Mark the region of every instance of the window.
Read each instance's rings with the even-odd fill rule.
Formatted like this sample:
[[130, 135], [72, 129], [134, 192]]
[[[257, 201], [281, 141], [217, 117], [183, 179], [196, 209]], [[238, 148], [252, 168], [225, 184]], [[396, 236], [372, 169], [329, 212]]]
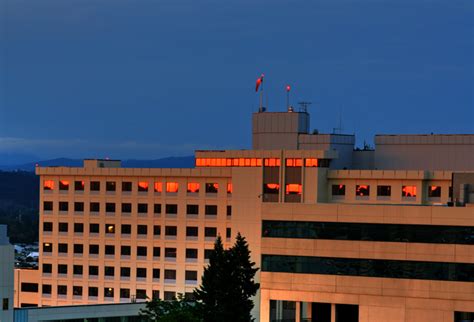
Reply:
[[147, 235], [147, 225], [137, 225], [137, 234], [140, 235]]
[[147, 247], [145, 246], [137, 246], [137, 256], [141, 256], [146, 257], [147, 255]]
[[114, 267], [112, 266], [105, 266], [104, 269], [104, 276], [114, 276]]
[[43, 183], [43, 190], [54, 190], [54, 181], [52, 180], [45, 180]]
[[200, 185], [199, 183], [188, 183], [187, 186], [187, 193], [199, 193]]
[[99, 224], [97, 224], [91, 223], [90, 226], [90, 233], [99, 233]]
[[114, 234], [115, 232], [115, 225], [113, 224], [106, 224], [105, 226], [105, 230], [106, 234]]
[[196, 249], [187, 248], [186, 251], [186, 259], [197, 259], [198, 257], [198, 250]]
[[264, 166], [267, 167], [279, 167], [281, 163], [281, 160], [278, 158], [266, 158], [268, 159], [264, 159]]
[[159, 247], [153, 247], [153, 257], [160, 257], [161, 255], [161, 248]]
[[46, 211], [52, 211], [53, 209], [53, 202], [51, 201], [44, 201], [43, 204], [43, 210]]
[[154, 204], [154, 214], [161, 214], [161, 204]]
[[189, 237], [198, 237], [198, 227], [190, 226], [191, 227], [186, 227], [186, 236]]
[[115, 203], [106, 203], [106, 212], [113, 213], [114, 213], [116, 208], [115, 207]]
[[88, 296], [91, 297], [98, 297], [98, 287], [88, 287]]
[[148, 192], [148, 188], [149, 186], [148, 182], [144, 181], [140, 181], [142, 182], [138, 182], [138, 192]]
[[73, 274], [76, 275], [83, 275], [83, 266], [81, 265], [73, 265]]
[[160, 291], [158, 290], [152, 290], [152, 299], [159, 299], [160, 297]]
[[157, 193], [161, 193], [162, 191], [162, 182], [154, 182], [154, 192]]
[[132, 190], [132, 182], [122, 182], [122, 192], [131, 192]]
[[233, 190], [233, 185], [232, 183], [228, 183], [227, 186], [227, 192], [228, 194], [232, 194]]
[[146, 278], [146, 268], [137, 268], [136, 271], [136, 277], [139, 278]]
[[159, 279], [160, 277], [160, 269], [158, 268], [153, 268], [153, 279]]
[[43, 222], [43, 231], [46, 232], [52, 232], [53, 228], [53, 223], [51, 222]]
[[59, 211], [68, 211], [68, 202], [59, 202]]
[[197, 281], [197, 271], [190, 271], [186, 270], [185, 273], [185, 280], [188, 281]]
[[177, 236], [177, 227], [175, 226], [165, 226], [165, 236]]
[[106, 191], [109, 192], [115, 192], [116, 190], [116, 182], [107, 181], [106, 184]]
[[146, 299], [147, 297], [146, 290], [144, 289], [136, 289], [136, 299]]
[[231, 232], [231, 228], [226, 228], [226, 238], [231, 238], [231, 234], [232, 236]]
[[5, 310], [9, 310], [9, 299], [7, 298], [3, 298], [2, 305], [2, 309]]
[[131, 225], [129, 224], [122, 224], [121, 227], [121, 234], [131, 234]]
[[154, 235], [157, 236], [161, 235], [161, 226], [159, 225], [154, 225], [153, 227]]
[[100, 203], [98, 202], [91, 202], [90, 205], [90, 212], [99, 212], [100, 210]]
[[369, 196], [370, 192], [370, 186], [368, 185], [356, 185], [356, 196], [360, 197]]
[[120, 270], [121, 277], [130, 277], [130, 268], [128, 267], [121, 267]]
[[199, 213], [199, 205], [192, 204], [188, 204], [186, 208], [188, 216], [189, 215], [198, 215]]
[[25, 292], [36, 293], [38, 292], [38, 288], [39, 288], [37, 283], [21, 283], [21, 292]]
[[58, 267], [58, 274], [67, 274], [67, 265], [65, 264], [58, 264], [57, 269]]
[[52, 286], [49, 284], [43, 284], [42, 287], [42, 294], [51, 294], [52, 290]]
[[204, 252], [204, 258], [205, 260], [209, 260], [211, 255], [213, 254], [213, 249], [205, 249]]
[[285, 194], [290, 195], [301, 195], [302, 193], [302, 185], [300, 184], [286, 184], [285, 189]]
[[168, 258], [176, 258], [177, 256], [177, 252], [176, 248], [165, 248], [165, 257]]
[[148, 204], [140, 203], [138, 205], [138, 213], [143, 213], [141, 214], [145, 213], [145, 215], [148, 211]]
[[232, 217], [232, 206], [228, 205], [226, 209], [226, 215], [230, 217], [231, 215]]
[[53, 247], [51, 243], [43, 243], [43, 252], [51, 252], [53, 251]]
[[166, 204], [166, 214], [177, 214], [178, 212], [178, 205], [176, 204]]
[[179, 184], [176, 182], [167, 182], [166, 185], [166, 192], [169, 193], [177, 193], [179, 189]]
[[416, 197], [416, 186], [402, 186], [402, 197], [412, 197], [412, 198]]
[[121, 288], [120, 291], [120, 298], [130, 298], [130, 289], [126, 288]]
[[121, 255], [124, 256], [130, 256], [131, 254], [131, 246], [121, 246]]
[[92, 255], [98, 255], [99, 253], [99, 245], [95, 244], [90, 244], [89, 247], [89, 254]]
[[267, 183], [263, 185], [263, 190], [264, 194], [277, 194], [279, 193], [280, 185], [277, 183]]
[[61, 223], [61, 221], [58, 225], [58, 228], [59, 232], [68, 232], [68, 223]]
[[308, 167], [318, 167], [318, 159], [312, 158], [308, 158], [310, 159], [305, 159], [305, 166]]
[[98, 181], [91, 181], [90, 184], [90, 191], [100, 191], [100, 182]]
[[74, 202], [74, 211], [77, 212], [83, 212], [84, 210], [84, 203], [82, 202]]
[[213, 215], [213, 216], [217, 215], [217, 205], [206, 205], [205, 208], [205, 215]]
[[58, 246], [58, 252], [61, 253], [67, 253], [68, 251], [68, 244], [64, 243], [59, 243]]
[[70, 190], [69, 189], [69, 186], [70, 184], [68, 180], [60, 180], [59, 183], [59, 190], [66, 191]]
[[217, 193], [218, 191], [219, 184], [217, 183], [206, 183], [205, 185], [206, 193]]
[[83, 223], [74, 223], [74, 232], [77, 233], [83, 233], [84, 231], [84, 227]]
[[46, 273], [51, 274], [52, 272], [52, 264], [43, 263], [42, 267], [43, 273]]
[[73, 250], [74, 254], [83, 254], [83, 244], [74, 244], [73, 246]]
[[441, 196], [441, 186], [429, 186], [428, 189], [428, 197], [431, 198], [440, 198]]
[[377, 188], [377, 196], [383, 197], [387, 197], [391, 196], [391, 186], [387, 185], [378, 185]]
[[57, 288], [57, 294], [60, 295], [67, 295], [67, 286], [65, 285], [58, 285]]
[[82, 286], [73, 286], [73, 296], [82, 296], [82, 292], [83, 290]]
[[164, 294], [164, 300], [167, 301], [171, 301], [175, 300], [175, 296], [176, 298], [175, 292], [167, 291], [165, 291]]
[[113, 245], [105, 245], [105, 255], [114, 255], [115, 253], [115, 246]]
[[164, 274], [164, 278], [168, 280], [175, 280], [176, 278], [176, 270], [171, 270], [165, 269]]
[[332, 195], [335, 196], [345, 196], [345, 185], [340, 184], [338, 185], [332, 185]]
[[84, 185], [85, 187], [84, 181], [75, 181], [74, 184], [75, 191], [84, 191]]
[[114, 296], [114, 289], [109, 287], [105, 287], [104, 290], [104, 297], [109, 298], [113, 298]]
[[287, 158], [286, 161], [286, 167], [302, 167], [303, 163], [303, 161], [302, 159], [292, 158]]
[[205, 237], [217, 237], [217, 228], [213, 227], [205, 227]]

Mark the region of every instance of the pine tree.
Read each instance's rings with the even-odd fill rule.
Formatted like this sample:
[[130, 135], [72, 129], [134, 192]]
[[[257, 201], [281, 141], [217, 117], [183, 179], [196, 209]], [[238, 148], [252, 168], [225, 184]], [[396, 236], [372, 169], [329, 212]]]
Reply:
[[147, 321], [154, 322], [202, 322], [197, 311], [196, 303], [188, 300], [182, 294], [178, 294], [177, 298], [171, 301], [164, 301], [160, 299], [153, 299], [147, 302], [145, 308], [140, 310], [139, 315]]

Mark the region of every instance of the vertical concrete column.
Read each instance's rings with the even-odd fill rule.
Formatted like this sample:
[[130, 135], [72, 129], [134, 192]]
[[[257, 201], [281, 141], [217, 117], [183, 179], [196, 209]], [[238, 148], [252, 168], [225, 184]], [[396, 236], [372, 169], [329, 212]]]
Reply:
[[296, 302], [295, 315], [295, 321], [297, 322], [301, 322], [301, 306], [302, 302], [298, 302], [300, 301]]
[[331, 303], [331, 322], [336, 322], [336, 305], [333, 303]]

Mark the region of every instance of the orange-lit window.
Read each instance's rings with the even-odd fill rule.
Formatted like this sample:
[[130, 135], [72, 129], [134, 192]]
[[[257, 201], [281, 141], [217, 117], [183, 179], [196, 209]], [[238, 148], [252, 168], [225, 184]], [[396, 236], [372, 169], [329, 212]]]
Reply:
[[402, 186], [402, 197], [416, 197], [416, 186]]
[[148, 191], [149, 183], [147, 182], [141, 181], [143, 182], [138, 182], [138, 191], [141, 192], [146, 192]]
[[206, 183], [205, 189], [206, 187], [206, 193], [217, 193], [218, 191], [219, 186], [218, 183]]
[[312, 158], [308, 159], [305, 159], [305, 166], [308, 167], [318, 167], [318, 159]]
[[300, 184], [287, 184], [286, 187], [285, 193], [288, 194], [301, 194], [302, 192], [302, 185]]
[[302, 159], [292, 158], [287, 158], [286, 161], [286, 166], [289, 167], [301, 167], [302, 165]]
[[43, 184], [43, 186], [44, 190], [54, 190], [54, 181], [52, 180], [45, 180]]
[[262, 166], [262, 159], [257, 159], [257, 166], [260, 167]]
[[233, 192], [233, 187], [232, 183], [228, 183], [227, 186], [227, 193], [230, 194]]
[[60, 180], [59, 183], [59, 190], [69, 190], [69, 181], [65, 180]]
[[195, 166], [198, 167], [203, 166], [203, 162], [201, 158], [196, 158], [195, 161]]
[[226, 158], [226, 166], [228, 167], [232, 166], [232, 159], [228, 158], [227, 160]]
[[161, 193], [162, 191], [162, 182], [154, 182], [154, 192]]
[[428, 197], [431, 198], [437, 198], [441, 197], [441, 186], [429, 186], [428, 193]]
[[166, 185], [166, 192], [171, 193], [177, 193], [179, 188], [179, 184], [176, 182], [167, 182]]
[[275, 183], [266, 183], [268, 184], [264, 184], [264, 193], [269, 194], [278, 194], [280, 186], [279, 184]]
[[370, 194], [370, 186], [368, 185], [356, 185], [356, 196], [369, 196]]
[[271, 167], [280, 166], [280, 159], [278, 158], [267, 158], [269, 159], [264, 159], [264, 165], [267, 167]]
[[198, 193], [200, 188], [200, 184], [198, 183], [188, 183], [187, 186], [187, 192], [190, 193]]

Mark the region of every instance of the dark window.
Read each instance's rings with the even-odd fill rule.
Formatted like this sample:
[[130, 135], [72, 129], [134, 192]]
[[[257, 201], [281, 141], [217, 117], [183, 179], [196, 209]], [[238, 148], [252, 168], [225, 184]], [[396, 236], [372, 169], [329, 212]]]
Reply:
[[74, 254], [83, 254], [83, 245], [81, 244], [74, 244], [73, 246], [73, 250]]
[[137, 246], [137, 256], [142, 256], [146, 257], [147, 255], [147, 247], [143, 246]]
[[188, 204], [187, 207], [187, 214], [192, 215], [198, 215], [199, 213], [199, 205], [192, 204]]
[[232, 236], [231, 232], [231, 228], [226, 228], [226, 238], [231, 238], [231, 234]]
[[53, 248], [52, 243], [43, 243], [43, 252], [52, 252], [53, 250]]
[[340, 184], [338, 185], [332, 185], [332, 195], [335, 196], [345, 196], [345, 185]]
[[52, 264], [43, 263], [42, 267], [43, 271], [43, 273], [52, 273]]
[[84, 181], [75, 181], [74, 185], [75, 189], [75, 191], [84, 191]]
[[131, 192], [132, 190], [132, 182], [122, 182], [122, 191], [125, 192]]
[[43, 204], [43, 210], [46, 211], [52, 211], [53, 209], [53, 202], [51, 201], [44, 201]]
[[131, 234], [131, 225], [129, 224], [122, 224], [121, 227], [121, 234]]
[[68, 232], [68, 223], [59, 223], [58, 228], [59, 232]]
[[100, 182], [98, 181], [91, 181], [90, 184], [90, 191], [100, 191]]
[[43, 284], [42, 287], [42, 294], [51, 294], [52, 292], [52, 286], [49, 284]]
[[67, 286], [65, 285], [58, 285], [57, 288], [57, 294], [60, 295], [67, 295]]
[[189, 237], [198, 237], [198, 227], [190, 226], [192, 227], [186, 227], [186, 236]]
[[114, 255], [115, 253], [115, 246], [113, 245], [105, 245], [105, 255]]
[[148, 211], [148, 204], [140, 203], [138, 205], [138, 213], [147, 213]]
[[165, 269], [164, 274], [164, 278], [166, 279], [175, 280], [176, 278], [176, 270], [171, 270]]
[[158, 268], [153, 268], [153, 278], [155, 279], [159, 279], [160, 277], [160, 269]]
[[146, 235], [147, 233], [147, 225], [137, 225], [137, 234], [140, 235]]
[[26, 292], [37, 293], [38, 291], [38, 284], [36, 283], [21, 283], [21, 292]]
[[176, 296], [175, 292], [167, 291], [165, 291], [164, 294], [164, 300], [167, 301], [171, 301], [175, 300]]
[[90, 212], [99, 212], [100, 210], [100, 203], [98, 202], [91, 202], [90, 205]]
[[115, 225], [113, 224], [106, 224], [105, 226], [105, 230], [106, 234], [114, 234], [115, 232]]
[[90, 246], [89, 244], [89, 254], [99, 254], [99, 245], [95, 244], [91, 244]]
[[160, 297], [160, 291], [158, 290], [152, 290], [152, 299], [159, 299]]
[[83, 287], [81, 286], [73, 286], [73, 295], [76, 296], [82, 296], [83, 292]]
[[165, 257], [172, 258], [176, 258], [177, 254], [177, 252], [176, 248], [165, 248]]
[[186, 270], [185, 273], [185, 280], [188, 281], [197, 281], [197, 271], [190, 271]]
[[126, 288], [121, 288], [120, 291], [120, 298], [130, 298], [130, 289]]
[[137, 268], [136, 271], [136, 277], [139, 278], [146, 278], [146, 270], [147, 272], [146, 268]]
[[115, 204], [116, 203], [106, 203], [106, 212], [115, 212], [116, 209]]
[[159, 225], [154, 225], [153, 227], [154, 235], [157, 236], [161, 235], [161, 226]]
[[161, 255], [161, 248], [159, 247], [153, 247], [153, 256], [156, 257], [160, 257]]
[[454, 322], [470, 322], [474, 321], [474, 312], [454, 312]]
[[166, 204], [166, 214], [177, 214], [178, 212], [178, 205], [176, 204]]
[[228, 205], [227, 208], [226, 216], [227, 215], [228, 216], [232, 216], [232, 206]]
[[213, 253], [213, 249], [205, 249], [204, 252], [204, 259], [210, 259], [210, 257]]
[[356, 196], [361, 197], [369, 196], [370, 194], [370, 186], [368, 185], [356, 185], [356, 193], [355, 191]]
[[84, 210], [84, 203], [82, 202], [74, 202], [74, 211], [77, 212], [83, 212]]
[[122, 277], [130, 277], [130, 268], [128, 267], [121, 267], [120, 269], [120, 273]]
[[99, 233], [99, 224], [90, 224], [90, 233]]
[[53, 223], [51, 222], [43, 222], [43, 231], [45, 232], [49, 232], [53, 231]]
[[165, 226], [165, 235], [168, 236], [177, 236], [177, 227], [175, 226]]
[[59, 202], [59, 211], [68, 211], [68, 202]]
[[384, 196], [386, 197], [391, 196], [391, 186], [387, 185], [378, 185], [377, 188], [377, 196]]
[[113, 192], [117, 191], [116, 190], [116, 182], [112, 182], [108, 181], [106, 183], [106, 191]]
[[161, 204], [154, 204], [154, 213], [157, 214], [161, 214]]
[[146, 299], [147, 297], [146, 290], [144, 289], [136, 289], [136, 299]]
[[114, 276], [114, 267], [112, 266], [105, 266], [104, 269], [104, 275], [107, 276]]
[[218, 191], [218, 187], [219, 187], [218, 183], [206, 183], [205, 186], [206, 193], [217, 193]]
[[440, 198], [441, 196], [441, 186], [429, 186], [428, 189], [428, 197], [431, 198]]
[[114, 296], [114, 289], [109, 287], [105, 287], [107, 288], [104, 288], [104, 297], [106, 297], [113, 298]]
[[68, 244], [64, 243], [59, 243], [58, 246], [58, 252], [61, 253], [67, 253], [68, 251]]
[[83, 266], [81, 265], [73, 265], [73, 274], [76, 275], [83, 275]]
[[98, 297], [98, 287], [88, 287], [88, 296], [91, 297]]
[[205, 215], [217, 215], [217, 205], [206, 205], [205, 208]]
[[67, 265], [65, 264], [58, 264], [57, 269], [58, 267], [58, 274], [67, 274]]
[[186, 258], [189, 259], [197, 259], [198, 257], [198, 251], [197, 249], [193, 249], [187, 248], [186, 251]]
[[121, 246], [121, 255], [126, 256], [130, 256], [131, 254], [131, 246]]
[[121, 206], [121, 212], [124, 213], [131, 213], [132, 209], [132, 207], [131, 203], [122, 203]]
[[205, 227], [205, 237], [217, 237], [217, 228], [213, 227]]
[[74, 232], [77, 233], [83, 233], [84, 231], [84, 227], [83, 223], [74, 223]]
[[7, 298], [3, 298], [2, 305], [2, 309], [5, 310], [9, 310], [9, 299]]

